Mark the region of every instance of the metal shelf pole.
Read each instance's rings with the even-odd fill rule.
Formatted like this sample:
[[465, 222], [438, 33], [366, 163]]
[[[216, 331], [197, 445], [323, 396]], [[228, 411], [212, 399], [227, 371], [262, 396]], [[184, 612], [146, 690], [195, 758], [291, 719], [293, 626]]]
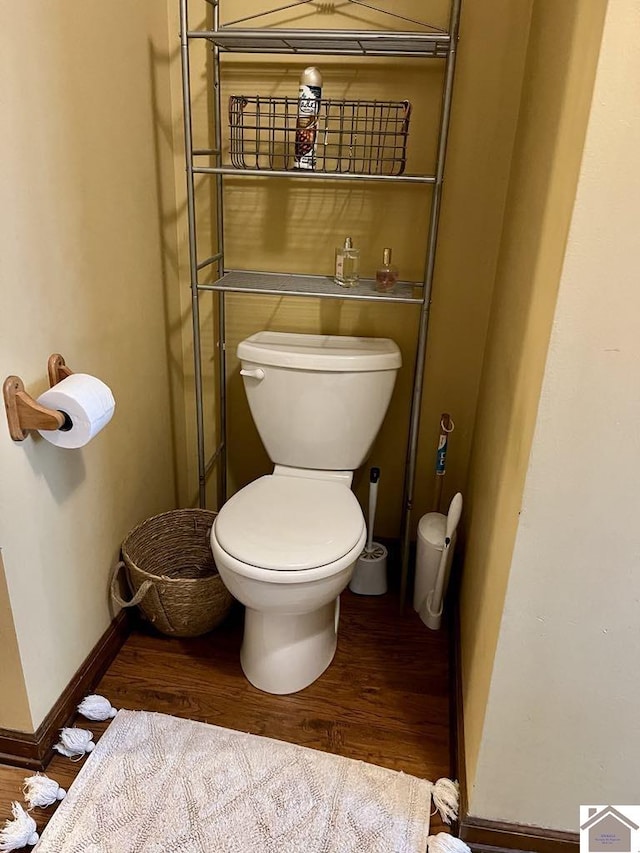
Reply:
[[[218, 410], [221, 449], [218, 468], [219, 478], [218, 509], [226, 501], [227, 495], [227, 405], [226, 382], [226, 340], [225, 295], [224, 291], [219, 291], [217, 297], [218, 325]], [[215, 161], [218, 168], [222, 167], [221, 83], [220, 48], [215, 44], [213, 48], [214, 99], [213, 97]], [[225, 269], [224, 222], [224, 196], [223, 173], [218, 173], [215, 178], [216, 186], [216, 211], [218, 280], [223, 277]], [[213, 29], [217, 32], [220, 25], [220, 0], [213, 0]]]
[[414, 497], [420, 420], [425, 368], [425, 361], [429, 324], [431, 296], [434, 274], [445, 162], [449, 129], [461, 7], [462, 0], [452, 0], [449, 30], [451, 41], [446, 63], [437, 158], [436, 179], [433, 190], [425, 267], [424, 288], [424, 303], [421, 310], [416, 356], [407, 453], [405, 471], [404, 500], [401, 539], [401, 607], [405, 605], [407, 592], [410, 548], [411, 520]]
[[188, 224], [189, 261], [192, 313], [196, 410], [197, 452], [198, 458], [198, 491], [200, 508], [206, 508], [206, 468], [204, 434], [204, 424], [200, 322], [197, 257], [197, 239], [196, 230], [192, 124], [189, 50], [187, 0], [180, 0], [180, 25], [183, 109], [186, 162], [186, 177]]
[[229, 166], [208, 167], [204, 166], [194, 166], [194, 174], [212, 174], [217, 176], [228, 175], [234, 177], [270, 178], [270, 177], [305, 180], [325, 180], [379, 182], [404, 183], [424, 185], [436, 185], [436, 176], [426, 175], [391, 175], [348, 172], [324, 172], [318, 171], [312, 172], [285, 170], [241, 168]]

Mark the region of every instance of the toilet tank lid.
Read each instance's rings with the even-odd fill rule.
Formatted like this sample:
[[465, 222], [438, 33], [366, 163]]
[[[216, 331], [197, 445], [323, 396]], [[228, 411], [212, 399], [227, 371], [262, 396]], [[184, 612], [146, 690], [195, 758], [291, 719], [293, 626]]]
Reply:
[[238, 359], [264, 365], [287, 367], [308, 370], [346, 372], [397, 370], [402, 364], [400, 349], [393, 340], [386, 338], [353, 337], [261, 331], [240, 342], [237, 349]]

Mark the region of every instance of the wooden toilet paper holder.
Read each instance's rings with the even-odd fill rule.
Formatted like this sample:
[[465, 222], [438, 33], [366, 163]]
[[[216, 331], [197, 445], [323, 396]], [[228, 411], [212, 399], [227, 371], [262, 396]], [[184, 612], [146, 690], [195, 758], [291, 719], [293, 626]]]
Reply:
[[[26, 438], [30, 430], [55, 430], [70, 426], [69, 419], [64, 413], [44, 407], [38, 403], [26, 392], [23, 381], [18, 377], [13, 375], [6, 378], [3, 387], [3, 393], [10, 435], [14, 441], [21, 441]], [[67, 366], [64, 359], [60, 354], [54, 353], [48, 358], [48, 374], [50, 388], [69, 376], [74, 372]]]

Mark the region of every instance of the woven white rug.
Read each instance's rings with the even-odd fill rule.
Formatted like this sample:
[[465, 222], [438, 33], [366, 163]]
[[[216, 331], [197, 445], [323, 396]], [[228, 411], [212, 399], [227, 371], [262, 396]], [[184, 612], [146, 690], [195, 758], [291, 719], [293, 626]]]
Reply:
[[34, 849], [40, 853], [296, 853], [422, 853], [426, 850], [433, 785], [428, 781], [361, 762], [266, 738], [155, 713], [120, 711], [89, 757]]

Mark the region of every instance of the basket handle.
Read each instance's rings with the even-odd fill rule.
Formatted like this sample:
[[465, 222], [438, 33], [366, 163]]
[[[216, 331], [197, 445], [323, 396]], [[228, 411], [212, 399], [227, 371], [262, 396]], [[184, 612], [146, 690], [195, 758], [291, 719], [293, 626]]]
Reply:
[[129, 602], [126, 602], [119, 594], [117, 586], [121, 570], [126, 567], [124, 561], [119, 561], [115, 567], [112, 575], [110, 589], [112, 600], [118, 605], [123, 608], [129, 608], [139, 604], [153, 585], [152, 581], [145, 580], [138, 589]]

